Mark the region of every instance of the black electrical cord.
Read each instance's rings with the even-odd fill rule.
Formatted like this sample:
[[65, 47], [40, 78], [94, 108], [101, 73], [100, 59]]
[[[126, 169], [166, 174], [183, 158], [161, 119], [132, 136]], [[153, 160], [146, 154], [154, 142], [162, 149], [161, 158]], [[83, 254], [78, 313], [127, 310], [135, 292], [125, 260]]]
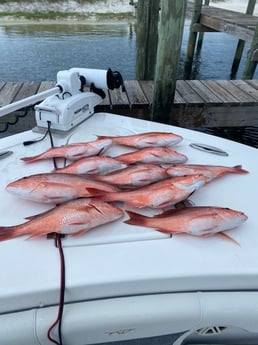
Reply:
[[[47, 121], [48, 126], [48, 130], [46, 131], [48, 131], [50, 140], [51, 148], [54, 148], [54, 143], [52, 134], [51, 129], [51, 122], [49, 121]], [[57, 169], [57, 165], [56, 160], [54, 157], [53, 160], [54, 168]]]
[[[25, 141], [23, 143], [24, 146], [28, 146], [33, 144], [36, 143], [43, 141], [47, 136], [48, 134], [50, 138], [50, 142], [52, 149], [54, 146], [54, 145], [51, 129], [51, 122], [49, 121], [47, 121], [48, 127], [45, 133], [40, 139]], [[54, 163], [55, 165], [55, 160]]]
[[[59, 303], [57, 317], [53, 324], [49, 327], [47, 334], [48, 340], [57, 345], [63, 345], [62, 336], [62, 321], [64, 305], [65, 289], [65, 261], [63, 249], [62, 244], [62, 235], [57, 233], [55, 235], [56, 247], [57, 247], [59, 251], [60, 263], [60, 286]], [[47, 132], [49, 135], [51, 145], [52, 149], [54, 147], [54, 143], [53, 138], [51, 131], [51, 123], [52, 122], [48, 121], [48, 127]], [[53, 338], [51, 334], [53, 330], [57, 325], [58, 327], [58, 341]], [[55, 159], [53, 159], [53, 163], [55, 168], [57, 167]]]
[[36, 143], [43, 141], [49, 133], [49, 130], [47, 130], [43, 136], [39, 139], [33, 140], [24, 141], [23, 144], [24, 146], [28, 146], [33, 144]]
[[[62, 338], [62, 320], [64, 305], [65, 285], [65, 263], [63, 250], [61, 236], [60, 234], [56, 234], [56, 245], [59, 251], [60, 259], [60, 287], [59, 304], [57, 317], [53, 324], [49, 327], [47, 335], [49, 340], [53, 343], [57, 345], [63, 345]], [[52, 330], [57, 326], [58, 324], [58, 341], [55, 340], [51, 335]]]

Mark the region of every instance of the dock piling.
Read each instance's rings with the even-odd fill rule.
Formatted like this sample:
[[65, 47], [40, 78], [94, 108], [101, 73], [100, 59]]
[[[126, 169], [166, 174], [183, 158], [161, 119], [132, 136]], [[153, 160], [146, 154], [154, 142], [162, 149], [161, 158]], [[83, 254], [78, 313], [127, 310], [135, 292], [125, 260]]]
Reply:
[[252, 79], [256, 69], [257, 61], [254, 61], [253, 56], [254, 52], [258, 49], [258, 23], [257, 23], [254, 34], [253, 38], [248, 54], [242, 77], [243, 80]]
[[[240, 64], [241, 59], [244, 49], [245, 45], [245, 41], [241, 39], [239, 39], [238, 42], [231, 69], [231, 73], [230, 78], [233, 79], [235, 78]], [[248, 5], [246, 10], [246, 14], [249, 15], [253, 15], [256, 3], [256, 0], [249, 0]]]
[[202, 4], [202, 0], [195, 0], [191, 23], [190, 28], [188, 42], [186, 54], [185, 64], [184, 71], [184, 79], [189, 79], [191, 78], [191, 74], [194, 55], [197, 37], [197, 33], [193, 29], [194, 24], [195, 24], [200, 21], [199, 20], [201, 14]]
[[[204, 36], [204, 32], [199, 32], [197, 44], [196, 51], [197, 56], [199, 54], [200, 54], [201, 49], [202, 47]], [[210, 2], [210, 0], [205, 0], [204, 3], [204, 5], [208, 6]]]
[[158, 45], [154, 84], [153, 100], [151, 118], [154, 121], [165, 123], [169, 123], [172, 119], [172, 107], [173, 107], [177, 76], [178, 72], [178, 66], [180, 57], [183, 32], [186, 8], [186, 0], [161, 0], [161, 8]]
[[153, 80], [156, 60], [157, 47], [158, 43], [158, 32], [159, 10], [159, 0], [139, 0], [137, 7], [137, 26], [136, 47], [137, 45], [136, 54], [136, 80]]

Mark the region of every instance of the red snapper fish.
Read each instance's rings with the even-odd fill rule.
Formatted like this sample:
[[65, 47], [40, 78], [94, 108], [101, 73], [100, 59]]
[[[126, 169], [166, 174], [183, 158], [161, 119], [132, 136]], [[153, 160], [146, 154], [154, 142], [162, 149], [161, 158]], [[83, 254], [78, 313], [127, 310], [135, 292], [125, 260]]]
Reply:
[[55, 170], [55, 172], [60, 173], [83, 174], [106, 174], [111, 172], [114, 171], [125, 168], [128, 165], [126, 165], [119, 161], [115, 159], [110, 157], [100, 156], [91, 156], [93, 157], [88, 157], [75, 161], [69, 165], [63, 168], [59, 168]]
[[132, 165], [126, 168], [116, 171], [110, 173], [105, 175], [94, 175], [93, 178], [97, 180], [115, 185], [121, 188], [130, 188], [141, 187], [158, 181], [163, 180], [168, 177], [165, 169], [157, 165], [151, 164], [138, 164], [136, 165]]
[[166, 169], [167, 174], [174, 177], [177, 176], [182, 176], [196, 174], [202, 174], [206, 176], [207, 178], [207, 182], [209, 182], [216, 178], [232, 173], [235, 174], [244, 174], [248, 173], [248, 171], [243, 169], [241, 165], [237, 165], [232, 167], [223, 166], [207, 165], [196, 165], [188, 164], [182, 165], [184, 164], [180, 165], [175, 165], [170, 167]]
[[35, 156], [21, 158], [24, 162], [29, 163], [47, 159], [58, 158], [65, 158], [71, 160], [77, 160], [82, 158], [87, 157], [93, 156], [101, 154], [109, 148], [111, 147], [112, 143], [112, 139], [98, 139], [91, 142], [79, 143], [75, 143], [58, 147], [54, 147], [49, 149], [42, 153]]
[[121, 209], [111, 204], [96, 201], [89, 198], [84, 198], [80, 199], [77, 199], [55, 207], [49, 211], [27, 218], [28, 222], [13, 226], [0, 226], [0, 241], [9, 240], [24, 235], [29, 235], [29, 239], [34, 238], [52, 233], [67, 234], [72, 236], [76, 236], [84, 233], [91, 229], [114, 221], [122, 217], [124, 213]]
[[125, 221], [126, 224], [153, 228], [163, 233], [172, 234], [184, 233], [196, 236], [205, 237], [214, 235], [221, 232], [223, 235], [237, 244], [239, 244], [230, 237], [224, 234], [224, 231], [238, 227], [249, 218], [242, 212], [227, 208], [217, 207], [202, 206], [200, 207], [188, 207], [180, 209], [173, 209], [152, 217], [141, 215], [130, 211], [126, 211], [131, 219]]
[[169, 178], [163, 181], [157, 182], [150, 185], [138, 188], [131, 191], [109, 192], [110, 193], [100, 192], [98, 196], [95, 189], [91, 192], [96, 193], [98, 200], [107, 201], [117, 201], [124, 202], [127, 207], [143, 208], [144, 207], [158, 208], [162, 208], [174, 205], [189, 197], [193, 192], [197, 190], [201, 187], [206, 184], [206, 177], [199, 174], [181, 177]]
[[98, 136], [99, 139], [108, 138], [112, 139], [116, 144], [127, 146], [134, 147], [139, 149], [147, 147], [165, 147], [177, 144], [183, 140], [183, 137], [179, 135], [173, 133], [165, 132], [149, 132], [145, 133], [142, 133], [133, 135], [121, 136]]
[[15, 195], [24, 199], [38, 202], [55, 204], [59, 204], [64, 202], [82, 197], [89, 197], [92, 195], [87, 188], [95, 188], [102, 191], [111, 192], [118, 191], [118, 188], [100, 181], [95, 181], [82, 176], [62, 173], [44, 173], [27, 176], [10, 183], [5, 187], [7, 191]]
[[119, 155], [114, 158], [125, 164], [145, 163], [158, 164], [180, 163], [185, 163], [188, 158], [184, 155], [168, 148], [164, 147], [155, 147], [151, 148], [144, 148], [137, 151], [132, 152]]

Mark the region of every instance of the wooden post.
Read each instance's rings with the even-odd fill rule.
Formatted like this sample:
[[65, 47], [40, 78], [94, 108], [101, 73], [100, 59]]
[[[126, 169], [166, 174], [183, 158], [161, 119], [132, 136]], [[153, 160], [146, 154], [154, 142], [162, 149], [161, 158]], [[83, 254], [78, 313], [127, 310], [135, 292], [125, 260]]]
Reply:
[[195, 0], [194, 7], [191, 24], [190, 26], [190, 30], [186, 55], [185, 65], [184, 70], [184, 79], [190, 79], [191, 75], [193, 59], [194, 55], [195, 48], [197, 35], [197, 32], [193, 32], [193, 25], [198, 22], [200, 17], [202, 5], [202, 0]]
[[246, 80], [251, 79], [252, 79], [256, 68], [257, 62], [252, 60], [253, 54], [258, 48], [258, 25], [257, 23], [253, 38], [247, 58], [246, 62], [242, 76], [242, 79]]
[[[203, 42], [204, 34], [204, 32], [199, 32], [197, 44], [196, 50], [197, 54], [199, 54], [201, 50]], [[210, 0], [205, 0], [204, 5], [208, 6], [210, 2]]]
[[[231, 69], [231, 73], [230, 78], [233, 79], [235, 78], [237, 73], [245, 45], [245, 41], [241, 39], [239, 39], [235, 54]], [[256, 0], [249, 0], [246, 12], [246, 14], [251, 15], [253, 14], [256, 3]]]
[[161, 10], [159, 32], [159, 36], [157, 56], [154, 84], [153, 101], [151, 119], [158, 122], [165, 123], [170, 123], [175, 92], [179, 61], [181, 53], [181, 48], [185, 17], [186, 7], [186, 0], [161, 0]]
[[137, 8], [137, 25], [136, 48], [136, 80], [153, 80], [156, 60], [157, 47], [158, 43], [158, 32], [159, 10], [159, 0], [139, 0]]

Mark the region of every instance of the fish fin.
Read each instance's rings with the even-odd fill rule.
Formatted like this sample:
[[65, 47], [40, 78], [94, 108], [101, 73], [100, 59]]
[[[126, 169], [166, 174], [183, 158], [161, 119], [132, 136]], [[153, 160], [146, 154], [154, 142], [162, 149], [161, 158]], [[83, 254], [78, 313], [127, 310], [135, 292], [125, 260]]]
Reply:
[[237, 165], [232, 168], [234, 169], [236, 173], [245, 174], [250, 172], [242, 168], [242, 165]]
[[112, 138], [112, 136], [110, 137], [111, 136], [100, 135], [96, 135], [97, 137], [97, 139], [107, 139]]
[[30, 163], [34, 161], [34, 158], [35, 160], [37, 156], [33, 156], [29, 157], [24, 157], [20, 158], [23, 162], [28, 163]]
[[155, 215], [154, 218], [160, 218], [173, 215], [173, 214], [178, 212], [178, 209], [170, 209], [166, 210], [160, 213]]
[[30, 221], [38, 217], [40, 215], [36, 214], [38, 215], [35, 215], [24, 217], [24, 219]]
[[30, 236], [26, 238], [26, 240], [30, 240], [43, 236], [48, 234], [44, 234], [40, 233], [41, 234], [37, 233], [32, 233], [34, 234], [30, 234]]
[[51, 235], [55, 236], [56, 232], [50, 231], [44, 231], [46, 232], [40, 231], [42, 232], [38, 231], [36, 232], [31, 233], [30, 232], [29, 237], [26, 238], [26, 240], [30, 240], [35, 239], [41, 237], [47, 236], [51, 234]]
[[3, 241], [9, 240], [18, 236], [16, 234], [15, 232], [15, 229], [12, 227], [5, 226], [1, 226], [0, 229], [0, 242]]
[[24, 217], [24, 219], [28, 220], [29, 221], [30, 221], [38, 217], [50, 212], [52, 209], [48, 209], [50, 210], [44, 211], [43, 212], [33, 215]]
[[167, 230], [162, 228], [162, 227], [153, 226], [149, 226], [147, 223], [149, 218], [156, 218], [156, 216], [152, 217], [145, 216], [141, 214], [136, 213], [131, 211], [126, 210], [126, 212], [129, 216], [131, 218], [123, 222], [131, 225], [141, 226], [151, 228], [155, 230], [165, 234], [170, 234], [172, 237], [172, 232], [174, 233], [176, 232], [170, 231], [168, 232]]
[[95, 198], [95, 196], [99, 197], [103, 196], [104, 197], [106, 193], [103, 191], [99, 189], [95, 188], [89, 188], [91, 187], [87, 188], [86, 189], [89, 194], [89, 196], [94, 196]]
[[104, 146], [103, 148], [99, 149], [101, 150], [95, 155], [97, 156], [101, 155], [105, 150]]
[[238, 242], [234, 239], [225, 233], [223, 232], [221, 232], [217, 234], [217, 237], [219, 237], [224, 240], [228, 241], [237, 245], [240, 247], [241, 247], [239, 243], [240, 242]]
[[145, 226], [146, 222], [147, 217], [148, 218], [150, 218], [143, 215], [127, 210], [126, 211], [126, 212], [130, 218], [128, 220], [124, 221], [124, 223], [134, 225]]
[[70, 236], [72, 237], [76, 237], [81, 235], [87, 231], [88, 230], [82, 229], [76, 232], [71, 234]]

